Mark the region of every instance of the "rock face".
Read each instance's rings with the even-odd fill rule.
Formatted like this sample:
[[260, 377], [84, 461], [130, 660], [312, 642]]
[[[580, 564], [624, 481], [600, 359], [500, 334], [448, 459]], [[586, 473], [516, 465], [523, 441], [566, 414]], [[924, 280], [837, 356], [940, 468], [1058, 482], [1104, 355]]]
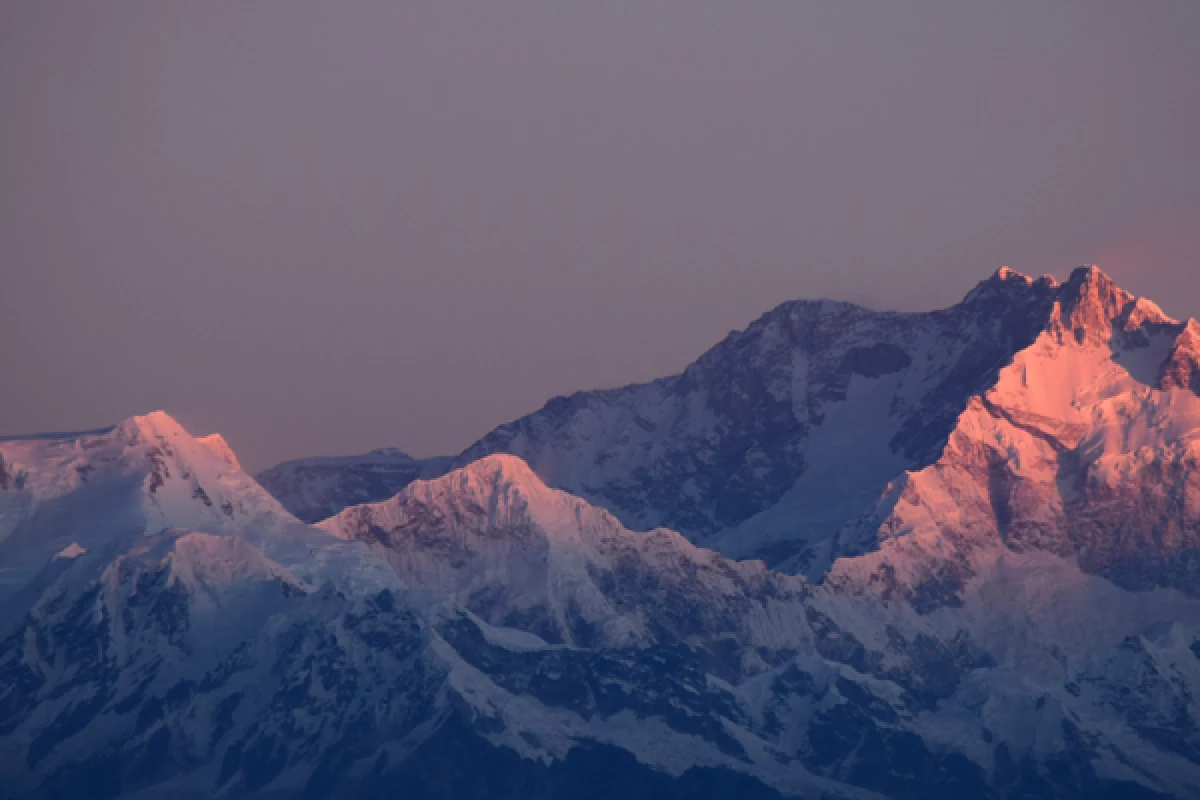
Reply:
[[[1193, 387], [1197, 333], [1088, 268], [1061, 285], [1001, 271], [948, 312], [890, 316], [834, 304], [786, 305], [712, 351], [679, 377], [608, 393], [586, 393], [508, 427], [510, 449], [527, 448], [533, 464], [504, 451], [429, 467], [378, 502], [347, 507], [313, 527], [295, 518], [243, 471], [220, 438], [194, 439], [163, 413], [134, 418], [107, 430], [0, 441], [0, 798], [336, 797], [1183, 798], [1200, 796], [1200, 404]], [[702, 548], [697, 539], [736, 554], [774, 552], [778, 564], [817, 573], [811, 578]], [[667, 486], [696, 493], [688, 536], [655, 524], [689, 509]], [[549, 473], [603, 498], [608, 508], [547, 484]], [[312, 485], [333, 486], [344, 473], [333, 468]], [[646, 479], [619, 478], [622, 462]]]

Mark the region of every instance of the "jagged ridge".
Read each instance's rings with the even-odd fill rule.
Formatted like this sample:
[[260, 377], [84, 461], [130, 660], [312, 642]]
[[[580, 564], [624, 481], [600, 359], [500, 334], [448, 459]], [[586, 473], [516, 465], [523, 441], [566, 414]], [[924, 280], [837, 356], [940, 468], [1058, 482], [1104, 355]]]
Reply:
[[[988, 393], [1011, 360], [1049, 331], [1057, 343], [1112, 340], [1115, 354], [1162, 361], [1138, 366], [1137, 380], [1155, 388], [1191, 387], [1200, 373], [1200, 328], [1169, 319], [1152, 303], [1126, 293], [1095, 267], [1076, 269], [1063, 285], [1049, 276], [1037, 280], [1003, 267], [949, 310], [915, 314], [876, 312], [832, 301], [801, 301], [784, 304], [723, 341], [680, 374], [646, 384], [556, 398], [538, 412], [496, 429], [452, 461], [422, 462], [376, 481], [379, 472], [367, 461], [322, 465], [329, 490], [316, 504], [271, 476], [265, 478], [287, 505], [315, 516], [357, 502], [383, 500], [417, 477], [430, 477], [497, 451], [520, 455], [546, 482], [609, 509], [626, 525], [641, 531], [664, 525], [729, 556], [762, 558], [774, 567], [820, 578], [838, 556], [864, 546], [860, 516], [871, 509], [898, 476], [935, 463], [973, 397]], [[342, 479], [356, 487], [352, 496], [334, 487]], [[277, 471], [293, 474], [299, 469], [282, 465]]]

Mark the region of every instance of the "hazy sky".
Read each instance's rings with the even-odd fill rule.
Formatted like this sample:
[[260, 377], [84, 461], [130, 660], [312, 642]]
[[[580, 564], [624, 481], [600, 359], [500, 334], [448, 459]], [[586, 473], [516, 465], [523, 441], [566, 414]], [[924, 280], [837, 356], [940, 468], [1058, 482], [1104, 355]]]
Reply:
[[347, 453], [393, 444], [419, 455], [455, 452], [497, 424], [537, 408], [552, 395], [658, 377], [678, 370], [726, 334], [786, 299], [827, 295], [881, 308], [924, 309], [949, 305], [1002, 263], [1035, 275], [1093, 262], [1179, 317], [1200, 314], [1200, 1], [1046, 2], [490, 2], [472, 3], [324, 2], [66, 3], [37, 1], [0, 3], [0, 434], [96, 427], [158, 407], [173, 413], [195, 433], [223, 431], [251, 469], [301, 455]]

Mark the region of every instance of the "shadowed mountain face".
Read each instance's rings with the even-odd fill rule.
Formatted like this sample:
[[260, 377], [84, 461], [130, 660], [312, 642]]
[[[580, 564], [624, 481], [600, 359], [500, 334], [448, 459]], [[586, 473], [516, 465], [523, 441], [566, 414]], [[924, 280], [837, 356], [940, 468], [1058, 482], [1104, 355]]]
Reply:
[[414, 480], [444, 474], [451, 459], [415, 459], [396, 448], [382, 448], [361, 456], [311, 458], [288, 462], [264, 471], [255, 476], [259, 483], [277, 498], [286, 498], [286, 508], [299, 519], [310, 523], [320, 521], [351, 505], [377, 501], [391, 496]]
[[[1200, 331], [1123, 292], [1098, 270], [1081, 269], [1062, 285], [1001, 271], [952, 310], [896, 316], [828, 303], [784, 305], [716, 348], [678, 377], [618, 391], [583, 393], [497, 431], [452, 464], [417, 462], [397, 453], [276, 470], [322, 509], [336, 505], [340, 491], [389, 491], [385, 500], [346, 507], [313, 527], [297, 519], [246, 474], [220, 436], [195, 439], [162, 412], [131, 419], [107, 430], [0, 441], [0, 797], [469, 797], [1182, 798], [1200, 796], [1200, 397]], [[778, 564], [819, 573], [821, 581], [720, 553], [774, 553]], [[680, 533], [653, 523], [684, 513], [713, 527]], [[606, 507], [552, 485], [548, 473], [606, 500]], [[612, 498], [662, 501], [622, 511]], [[501, 439], [523, 454], [485, 452]], [[733, 509], [768, 504], [739, 522]], [[722, 469], [745, 478], [708, 481]]]
[[672, 530], [629, 531], [613, 514], [547, 485], [517, 456], [492, 455], [433, 480], [414, 482], [386, 502], [349, 508], [314, 528], [297, 523], [240, 470], [228, 450], [194, 438], [157, 413], [94, 434], [0, 443], [9, 477], [1, 564], [14, 566], [0, 624], [0, 797], [383, 797], [645, 797], [1188, 797], [1200, 783], [1196, 697], [1200, 687], [1200, 600], [1173, 587], [1135, 592], [1102, 575], [1157, 551], [1145, 540], [1118, 549], [1102, 570], [1051, 539], [1017, 541], [1008, 528], [975, 521], [971, 503], [940, 527], [925, 527], [896, 499], [869, 554], [841, 560], [825, 585], [701, 549]]
[[[327, 510], [390, 497], [411, 477], [429, 477], [495, 452], [520, 455], [546, 483], [608, 509], [630, 528], [670, 527], [699, 543], [736, 558], [760, 558], [775, 568], [821, 578], [837, 557], [863, 548], [862, 520], [904, 475], [936, 463], [972, 400], [991, 391], [1015, 356], [1050, 335], [1039, 352], [1053, 364], [1057, 354], [1092, 347], [1096, 361], [1125, 366], [1133, 381], [1149, 388], [1191, 388], [1199, 378], [1200, 328], [1168, 319], [1152, 304], [1123, 292], [1096, 268], [1080, 268], [1061, 286], [1051, 278], [1034, 280], [1004, 268], [978, 286], [959, 304], [946, 310], [916, 314], [882, 313], [828, 300], [786, 303], [714, 347], [680, 375], [619, 389], [583, 392], [550, 401], [542, 410], [493, 431], [455, 459], [425, 462], [401, 475], [374, 467], [370, 458], [323, 462], [320, 486], [313, 472], [317, 462], [290, 462], [259, 477], [286, 506], [315, 518], [314, 507]], [[364, 474], [379, 476], [372, 490], [363, 491]], [[331, 475], [356, 487], [342, 492]]]

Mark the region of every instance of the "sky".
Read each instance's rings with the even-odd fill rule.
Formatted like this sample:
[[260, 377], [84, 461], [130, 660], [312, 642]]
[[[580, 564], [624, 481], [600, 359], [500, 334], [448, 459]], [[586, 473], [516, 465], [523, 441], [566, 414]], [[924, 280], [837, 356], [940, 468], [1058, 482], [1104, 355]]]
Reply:
[[1195, 0], [1039, 2], [463, 2], [39, 2], [0, 5], [0, 434], [95, 428], [161, 407], [197, 434], [221, 431], [251, 470], [290, 458], [397, 446], [419, 456], [455, 453], [495, 426], [538, 408], [551, 396], [673, 374], [727, 334], [787, 299], [828, 296], [882, 309], [918, 310], [949, 306], [1002, 264], [1035, 276], [1093, 263], [1177, 317], [1200, 315], [1200, 6]]

